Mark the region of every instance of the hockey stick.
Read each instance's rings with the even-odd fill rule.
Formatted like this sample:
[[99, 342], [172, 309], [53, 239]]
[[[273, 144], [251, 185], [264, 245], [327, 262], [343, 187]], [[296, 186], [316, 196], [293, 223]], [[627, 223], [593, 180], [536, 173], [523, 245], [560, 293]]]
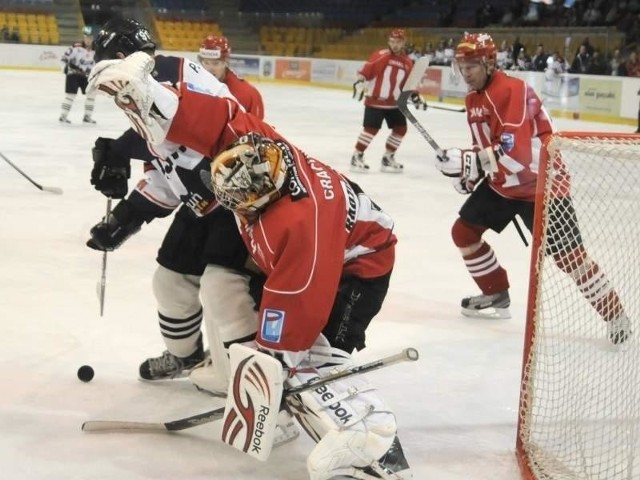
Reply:
[[5, 156], [4, 154], [0, 153], [0, 157], [30, 182], [40, 190], [55, 194], [61, 195], [63, 192], [62, 188], [56, 187], [44, 186], [40, 184], [35, 181], [30, 177], [16, 165]]
[[431, 146], [436, 152], [439, 157], [444, 157], [444, 152], [438, 144], [417, 119], [409, 109], [408, 100], [413, 93], [417, 92], [424, 74], [429, 64], [431, 56], [425, 56], [420, 58], [416, 61], [398, 98], [397, 105], [401, 112], [418, 131], [422, 136]]
[[[103, 317], [104, 308], [106, 285], [107, 252], [108, 251], [104, 251], [102, 258], [102, 264], [101, 275], [100, 280], [97, 287], [100, 307], [100, 316]], [[105, 222], [108, 223], [110, 219], [111, 211], [111, 197], [108, 197], [107, 200]]]
[[[85, 421], [82, 426], [82, 431], [93, 432], [135, 432], [139, 433], [152, 432], [173, 432], [187, 429], [218, 420], [223, 417], [225, 408], [223, 407], [213, 410], [167, 422], [140, 422], [118, 421]], [[418, 361], [419, 353], [415, 348], [407, 348], [400, 352], [362, 365], [353, 367], [315, 379], [300, 386], [289, 388], [284, 391], [285, 396], [293, 395], [331, 383], [344, 378], [369, 372], [405, 361]]]
[[466, 108], [462, 107], [454, 107], [440, 106], [428, 104], [428, 108], [433, 109], [437, 109], [447, 111], [460, 113], [464, 113], [466, 112]]

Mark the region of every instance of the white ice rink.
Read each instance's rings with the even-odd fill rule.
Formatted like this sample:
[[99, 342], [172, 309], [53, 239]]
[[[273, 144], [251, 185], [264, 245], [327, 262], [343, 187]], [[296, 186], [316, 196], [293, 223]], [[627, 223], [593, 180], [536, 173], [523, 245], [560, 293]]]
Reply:
[[[41, 192], [0, 159], [0, 317], [2, 374], [0, 378], [0, 478], [14, 480], [262, 479], [301, 480], [306, 478], [305, 459], [313, 444], [303, 433], [297, 441], [275, 450], [267, 463], [258, 463], [218, 441], [220, 423], [212, 423], [175, 434], [87, 434], [79, 428], [88, 419], [168, 421], [222, 406], [222, 402], [197, 392], [187, 379], [149, 385], [136, 379], [139, 363], [163, 351], [151, 286], [156, 251], [170, 220], [156, 220], [109, 256], [105, 316], [100, 318], [96, 290], [103, 255], [85, 247], [89, 229], [103, 216], [106, 199], [89, 184], [92, 145], [97, 136], [118, 136], [128, 125], [123, 114], [105, 98], [99, 97], [95, 112], [96, 126], [80, 124], [84, 96], [77, 99], [70, 115], [73, 125], [58, 125], [64, 80], [62, 73], [0, 71], [0, 151], [37, 181], [64, 189], [62, 197]], [[388, 130], [383, 129], [365, 155], [373, 169], [370, 174], [351, 175], [396, 221], [397, 261], [386, 304], [368, 330], [368, 348], [355, 356], [362, 363], [412, 345], [421, 352], [420, 362], [395, 366], [369, 375], [397, 414], [400, 437], [416, 480], [514, 480], [519, 478], [514, 452], [530, 249], [524, 246], [513, 228], [487, 237], [511, 278], [512, 320], [471, 320], [459, 315], [460, 298], [477, 290], [450, 238], [450, 228], [464, 199], [433, 166], [434, 153], [411, 126], [396, 158], [405, 164], [404, 175], [382, 174], [377, 170]], [[291, 141], [339, 170], [346, 170], [361, 123], [363, 109], [346, 90], [320, 89], [257, 83], [264, 96], [268, 120]], [[444, 148], [470, 145], [464, 114], [431, 110], [418, 115]], [[629, 131], [633, 128], [557, 120], [557, 128]], [[92, 365], [97, 375], [87, 385], [76, 378], [76, 371], [83, 364]], [[130, 187], [141, 175], [141, 167], [134, 164]]]

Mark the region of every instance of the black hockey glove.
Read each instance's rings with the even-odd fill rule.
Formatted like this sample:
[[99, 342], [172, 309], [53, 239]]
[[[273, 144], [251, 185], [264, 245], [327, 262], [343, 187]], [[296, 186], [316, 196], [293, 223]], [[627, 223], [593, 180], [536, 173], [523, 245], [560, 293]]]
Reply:
[[91, 173], [90, 183], [105, 196], [117, 199], [124, 198], [128, 191], [128, 181], [131, 171], [129, 158], [123, 158], [111, 149], [111, 144], [114, 140], [109, 138], [99, 137], [96, 141], [92, 151], [94, 164]]
[[363, 80], [357, 80], [357, 81], [353, 83], [353, 93], [352, 98], [356, 99], [358, 101], [362, 101], [363, 98], [365, 93], [365, 84]]
[[92, 249], [102, 251], [112, 251], [118, 248], [122, 243], [139, 230], [144, 221], [137, 213], [131, 202], [125, 199], [118, 203], [109, 216], [108, 222], [103, 218], [101, 222], [92, 227], [90, 231], [91, 238], [87, 241], [86, 245]]
[[427, 110], [428, 105], [427, 104], [422, 98], [418, 92], [413, 92], [409, 98], [410, 101], [417, 110]]

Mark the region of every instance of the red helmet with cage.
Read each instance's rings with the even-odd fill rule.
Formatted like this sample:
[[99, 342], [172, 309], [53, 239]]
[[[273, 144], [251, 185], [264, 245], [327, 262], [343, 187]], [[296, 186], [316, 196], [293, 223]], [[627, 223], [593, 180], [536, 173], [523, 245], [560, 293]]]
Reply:
[[390, 38], [398, 39], [403, 41], [406, 40], [406, 34], [404, 30], [402, 29], [395, 29], [390, 32], [389, 37]]
[[231, 48], [226, 37], [210, 35], [202, 40], [199, 52], [199, 57], [206, 59], [227, 60], [231, 53]]
[[497, 54], [497, 48], [491, 36], [485, 33], [465, 33], [455, 50], [455, 59], [458, 63], [467, 60], [482, 60], [485, 64], [495, 66]]

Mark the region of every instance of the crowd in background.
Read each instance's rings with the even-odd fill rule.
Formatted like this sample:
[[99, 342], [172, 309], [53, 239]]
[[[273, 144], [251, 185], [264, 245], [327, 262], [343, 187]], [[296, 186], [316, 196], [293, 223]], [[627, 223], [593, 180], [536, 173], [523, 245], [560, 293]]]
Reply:
[[[588, 37], [584, 39], [571, 58], [566, 58], [568, 52], [562, 53], [558, 51], [548, 52], [543, 44], [538, 44], [534, 52], [529, 53], [517, 37], [511, 45], [505, 40], [500, 45], [497, 58], [498, 68], [502, 70], [533, 71], [546, 72], [549, 68], [555, 73], [567, 73], [640, 77], [640, 60], [635, 49], [630, 49], [623, 56], [621, 48], [616, 48], [610, 55], [604, 54], [591, 44]], [[454, 38], [439, 41], [438, 47], [434, 47], [432, 43], [427, 44], [423, 50], [418, 50], [412, 45], [408, 46], [409, 53], [412, 58], [416, 59], [423, 55], [432, 55], [431, 64], [444, 66], [451, 65], [456, 42]]]

